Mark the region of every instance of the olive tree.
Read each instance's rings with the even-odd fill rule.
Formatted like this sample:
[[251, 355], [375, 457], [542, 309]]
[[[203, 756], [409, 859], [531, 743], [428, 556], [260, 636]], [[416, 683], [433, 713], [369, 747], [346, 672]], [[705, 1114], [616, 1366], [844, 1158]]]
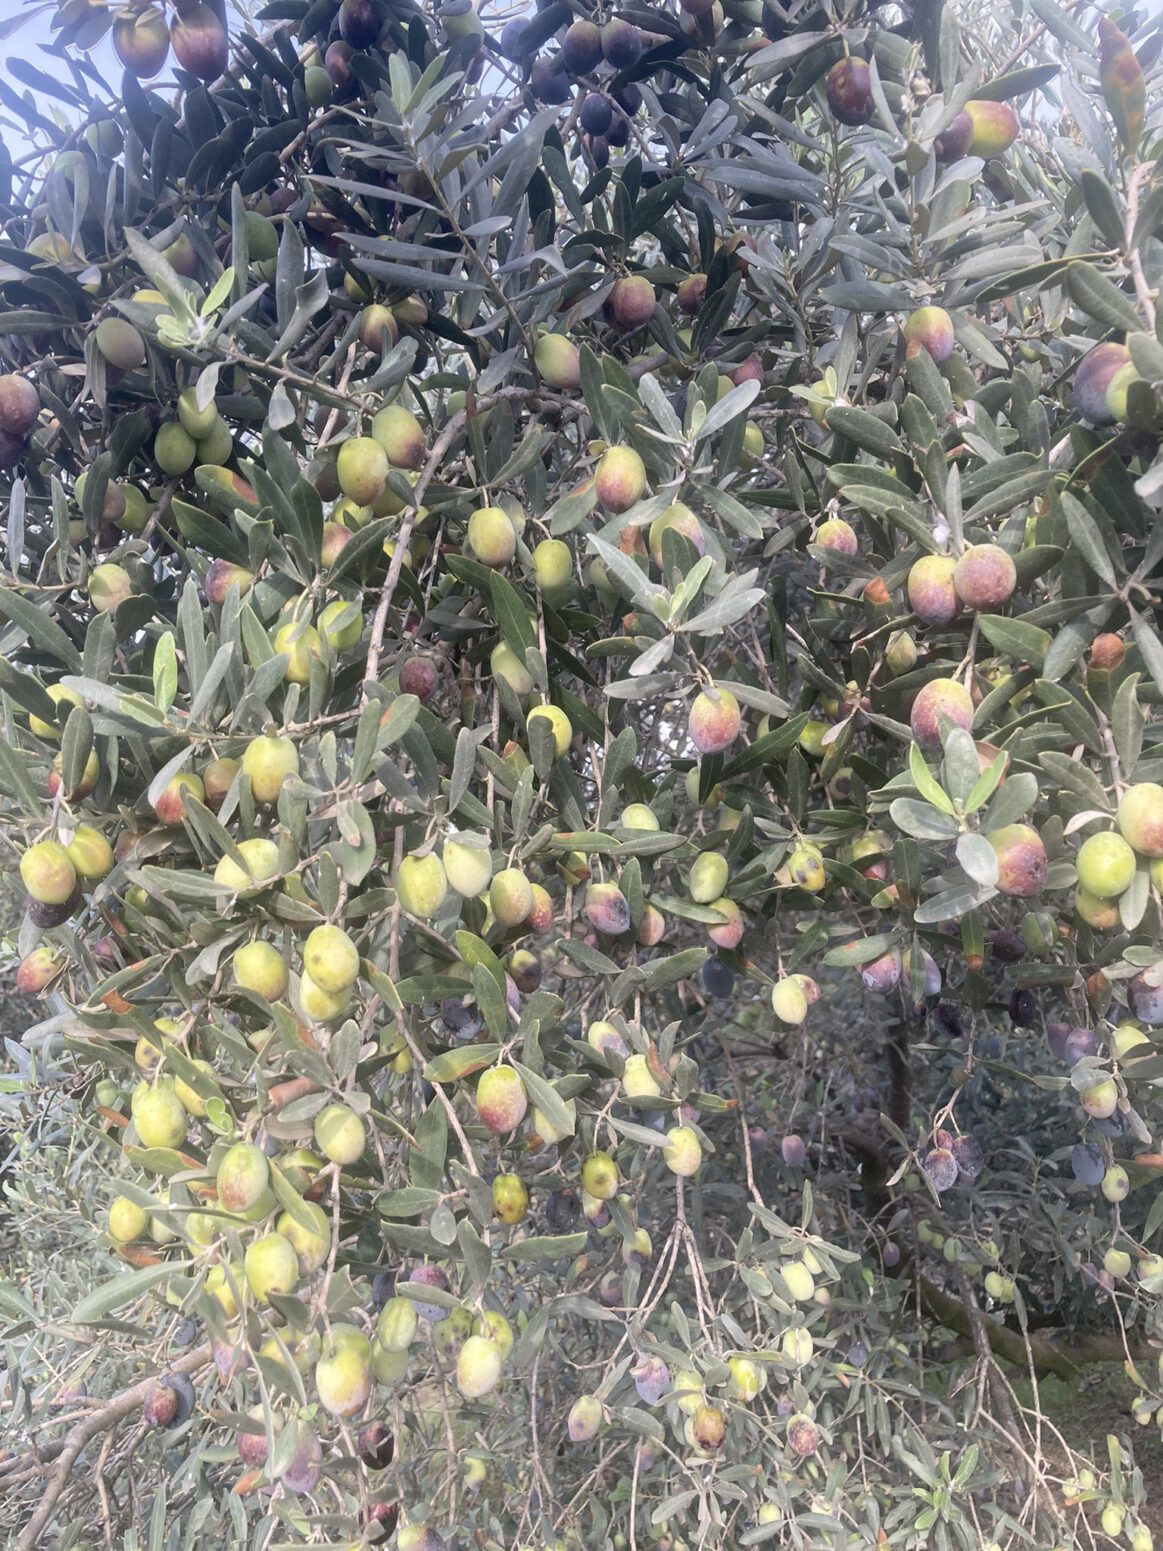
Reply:
[[[1150, 1512], [1131, 1425], [1163, 1419], [1160, 1206], [1163, 824], [1159, 274], [1163, 271], [1158, 19], [1047, 0], [1021, 6], [754, 0], [549, 4], [511, 17], [461, 0], [284, 0], [229, 18], [211, 1], [61, 0], [53, 48], [31, 63], [11, 25], [0, 190], [0, 451], [7, 530], [0, 571], [0, 828], [27, 892], [16, 984], [43, 1004], [19, 1051], [13, 1209], [34, 1213], [45, 1104], [65, 1118], [48, 1195], [86, 1284], [15, 1275], [1, 1287], [10, 1422], [0, 1516], [17, 1546], [392, 1543], [400, 1548], [1151, 1545]], [[1097, 1363], [1130, 1373], [1138, 1397], [1110, 1438], [1080, 1449], [1041, 1397]]]

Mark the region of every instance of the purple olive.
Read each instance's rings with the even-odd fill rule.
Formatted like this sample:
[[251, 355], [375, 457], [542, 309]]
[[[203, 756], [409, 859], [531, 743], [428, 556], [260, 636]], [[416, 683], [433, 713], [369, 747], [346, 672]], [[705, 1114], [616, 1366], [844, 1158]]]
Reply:
[[795, 1134], [788, 1134], [781, 1140], [781, 1151], [784, 1163], [789, 1167], [798, 1169], [803, 1167], [806, 1159], [806, 1147], [801, 1137]]
[[934, 1190], [939, 1194], [951, 1188], [956, 1181], [959, 1171], [956, 1159], [952, 1151], [944, 1147], [935, 1147], [926, 1154], [923, 1165], [925, 1173]]
[[932, 1031], [935, 1036], [950, 1040], [956, 1040], [962, 1038], [963, 1030], [959, 1009], [954, 1004], [947, 1002], [939, 1002], [931, 1013], [931, 1023]]
[[1071, 1169], [1076, 1180], [1085, 1186], [1096, 1186], [1100, 1184], [1106, 1172], [1106, 1163], [1101, 1149], [1093, 1143], [1079, 1143], [1072, 1148], [1070, 1158]]
[[1071, 1032], [1071, 1026], [1061, 1022], [1051, 1022], [1046, 1025], [1046, 1036], [1050, 1051], [1054, 1058], [1058, 1060], [1066, 1060], [1066, 1042]]
[[976, 1180], [984, 1168], [984, 1159], [982, 1149], [976, 1138], [971, 1134], [964, 1134], [954, 1140], [950, 1150], [961, 1174], [971, 1181]]
[[[429, 1263], [416, 1266], [408, 1275], [407, 1282], [430, 1286], [446, 1292], [449, 1286], [447, 1276], [440, 1267]], [[441, 1305], [417, 1301], [415, 1305], [417, 1314], [431, 1322], [441, 1319], [445, 1312]]]
[[631, 1373], [639, 1397], [646, 1405], [655, 1405], [670, 1388], [670, 1375], [668, 1366], [662, 1358], [655, 1355], [644, 1359]]
[[1098, 1047], [1098, 1038], [1094, 1031], [1086, 1028], [1072, 1028], [1065, 1039], [1063, 1059], [1072, 1065], [1082, 1058], [1096, 1054]]

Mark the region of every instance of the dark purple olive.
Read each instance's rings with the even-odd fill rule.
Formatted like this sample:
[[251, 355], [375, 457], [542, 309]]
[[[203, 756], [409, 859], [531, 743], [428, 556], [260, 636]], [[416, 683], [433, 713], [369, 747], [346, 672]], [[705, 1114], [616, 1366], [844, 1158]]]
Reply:
[[626, 118], [616, 115], [612, 119], [606, 138], [610, 146], [617, 148], [625, 147], [630, 141], [630, 124]]
[[351, 83], [352, 75], [350, 66], [353, 53], [351, 45], [342, 40], [337, 40], [329, 44], [324, 56], [324, 68], [336, 90], [341, 91]]
[[561, 1234], [571, 1232], [576, 1224], [580, 1209], [580, 1200], [576, 1192], [571, 1188], [567, 1187], [550, 1193], [545, 1202], [545, 1216], [547, 1225], [554, 1234]]
[[1066, 1042], [1071, 1032], [1071, 1025], [1059, 1022], [1051, 1022], [1046, 1025], [1046, 1039], [1052, 1055], [1058, 1060], [1066, 1060]]
[[596, 24], [586, 19], [578, 19], [571, 24], [564, 35], [561, 55], [564, 67], [574, 78], [590, 74], [601, 61], [603, 53], [603, 34]]
[[1026, 955], [1026, 948], [1023, 940], [1018, 933], [1001, 929], [991, 936], [991, 948], [993, 956], [1002, 963], [1019, 963]]
[[617, 70], [631, 69], [638, 61], [643, 49], [642, 37], [637, 28], [623, 20], [613, 19], [602, 28], [600, 36], [601, 49], [607, 63]]
[[381, 1421], [373, 1421], [363, 1426], [357, 1435], [356, 1445], [359, 1456], [369, 1467], [379, 1470], [385, 1468], [391, 1463], [394, 1456], [394, 1436], [389, 1426]]
[[974, 125], [972, 117], [966, 109], [962, 109], [937, 137], [934, 143], [934, 150], [939, 161], [955, 161], [965, 155], [974, 138]]
[[30, 899], [27, 903], [27, 914], [30, 921], [39, 928], [46, 929], [58, 926], [69, 920], [82, 903], [82, 893], [79, 885], [67, 901], [59, 904]]
[[482, 1019], [475, 1000], [470, 994], [462, 997], [447, 997], [440, 1003], [440, 1022], [442, 1030], [450, 1037], [463, 1043], [471, 1042], [481, 1031]]
[[942, 1001], [935, 1006], [930, 1016], [932, 1032], [937, 1037], [949, 1040], [956, 1040], [962, 1038], [963, 1028], [959, 1009], [954, 1004]]
[[639, 1397], [646, 1405], [655, 1405], [670, 1388], [671, 1384], [669, 1369], [665, 1361], [656, 1354], [646, 1358], [635, 1368], [630, 1371]]
[[1027, 988], [1018, 988], [1011, 992], [1008, 1005], [1009, 1016], [1015, 1028], [1031, 1027], [1037, 1016], [1037, 1000], [1033, 992]]
[[380, 20], [371, 0], [342, 0], [339, 10], [338, 25], [341, 38], [355, 50], [365, 50], [373, 46], [378, 39], [380, 28]]
[[[439, 1266], [429, 1263], [423, 1263], [413, 1268], [407, 1277], [407, 1282], [431, 1287], [448, 1292], [449, 1285], [447, 1276]], [[445, 1310], [438, 1304], [415, 1301], [416, 1312], [423, 1318], [433, 1323], [443, 1317]]]
[[828, 72], [826, 79], [826, 93], [829, 109], [838, 122], [848, 126], [859, 126], [868, 122], [874, 112], [869, 65], [863, 59], [847, 58], [836, 63]]
[[539, 56], [533, 63], [530, 74], [530, 89], [537, 100], [550, 105], [561, 104], [569, 100], [572, 89], [570, 77], [562, 66], [560, 56]]
[[594, 136], [604, 135], [609, 128], [613, 114], [610, 102], [600, 93], [590, 91], [585, 98], [580, 109], [579, 118], [580, 125], [585, 132]]
[[[400, 1505], [398, 1499], [371, 1501], [362, 1520], [366, 1537], [373, 1542], [383, 1541], [392, 1535], [398, 1522]], [[431, 1546], [431, 1539], [426, 1534], [426, 1539]]]
[[530, 25], [527, 18], [517, 17], [506, 23], [500, 35], [499, 44], [500, 51], [505, 58], [515, 62], [519, 61], [526, 51], [522, 46], [522, 40]]
[[731, 997], [735, 983], [735, 972], [731, 965], [714, 954], [704, 962], [700, 976], [703, 990], [708, 996], [719, 999]]
[[372, 1308], [377, 1312], [395, 1295], [396, 1277], [395, 1273], [390, 1271], [380, 1271], [373, 1277], [370, 1292]]
[[1092, 1123], [1096, 1131], [1105, 1136], [1112, 1139], [1118, 1139], [1125, 1135], [1130, 1128], [1130, 1122], [1126, 1114], [1121, 1109], [1116, 1109], [1110, 1116], [1093, 1118]]

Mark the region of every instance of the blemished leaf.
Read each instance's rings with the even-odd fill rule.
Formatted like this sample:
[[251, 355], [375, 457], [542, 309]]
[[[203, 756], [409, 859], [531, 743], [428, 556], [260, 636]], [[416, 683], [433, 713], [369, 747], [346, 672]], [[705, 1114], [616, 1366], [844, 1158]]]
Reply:
[[855, 968], [881, 957], [891, 949], [898, 940], [898, 933], [888, 932], [857, 939], [840, 947], [830, 949], [822, 956], [822, 962], [828, 966]]
[[1138, 147], [1143, 132], [1146, 104], [1146, 87], [1143, 71], [1128, 38], [1109, 17], [1102, 16], [1098, 23], [1100, 48], [1099, 65], [1100, 78], [1104, 99], [1114, 121], [1120, 140], [1127, 151], [1133, 154]]
[[425, 1080], [434, 1083], [451, 1083], [482, 1070], [493, 1063], [502, 1048], [499, 1044], [486, 1042], [461, 1049], [449, 1050], [434, 1058], [424, 1068]]

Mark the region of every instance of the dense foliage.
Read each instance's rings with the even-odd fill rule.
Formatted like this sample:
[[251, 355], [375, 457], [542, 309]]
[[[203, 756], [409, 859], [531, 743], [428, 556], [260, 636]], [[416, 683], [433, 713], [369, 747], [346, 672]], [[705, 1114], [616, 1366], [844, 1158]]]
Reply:
[[[100, 1204], [86, 1231], [116, 1258], [69, 1307], [18, 1273], [0, 1288], [12, 1436], [0, 1465], [0, 1516], [18, 1545], [348, 1545], [389, 1537], [400, 1548], [1151, 1545], [1132, 1424], [1163, 1422], [1161, 1202], [1163, 788], [1158, 284], [1163, 265], [1158, 19], [1088, 6], [726, 0], [606, 7], [555, 0], [519, 17], [390, 0], [276, 0], [245, 22], [208, 4], [62, 0], [52, 55], [29, 63], [11, 26], [0, 189], [0, 452], [8, 526], [0, 576], [3, 829], [28, 895], [16, 983], [45, 1002], [17, 1072], [17, 1150], [64, 1148], [48, 1199]], [[1041, 1406], [1039, 1385], [1102, 1362], [1126, 1369], [1140, 1398], [1092, 1458], [1074, 1453]], [[125, 77], [111, 88], [95, 65], [108, 35]]]

